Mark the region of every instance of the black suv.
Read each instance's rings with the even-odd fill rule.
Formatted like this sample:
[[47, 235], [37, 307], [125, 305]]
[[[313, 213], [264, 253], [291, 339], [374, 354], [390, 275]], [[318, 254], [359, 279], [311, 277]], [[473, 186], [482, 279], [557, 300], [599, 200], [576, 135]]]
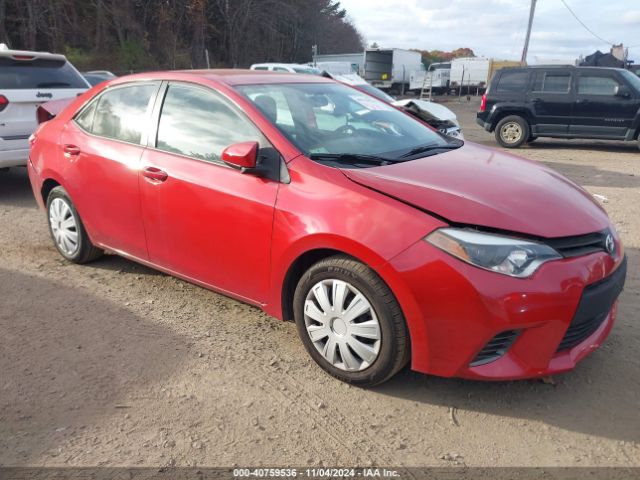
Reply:
[[489, 132], [495, 132], [496, 141], [504, 147], [516, 148], [539, 137], [602, 139], [637, 141], [640, 129], [640, 78], [627, 70], [611, 68], [560, 66], [538, 66], [534, 67], [508, 68], [496, 71], [489, 88], [483, 97], [476, 122]]

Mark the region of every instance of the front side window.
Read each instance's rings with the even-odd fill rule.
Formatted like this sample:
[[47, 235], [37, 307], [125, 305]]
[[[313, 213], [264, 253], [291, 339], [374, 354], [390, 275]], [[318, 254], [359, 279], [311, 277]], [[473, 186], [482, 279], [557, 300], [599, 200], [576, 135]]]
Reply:
[[263, 144], [263, 139], [257, 128], [239, 115], [218, 95], [208, 89], [178, 84], [171, 84], [166, 93], [159, 120], [156, 148], [172, 153], [188, 156], [196, 159], [214, 162], [221, 162], [221, 153], [227, 146], [237, 143], [249, 141], [257, 141]]
[[578, 80], [578, 93], [585, 95], [606, 95], [611, 96], [615, 95], [619, 83], [615, 79], [610, 77], [581, 75]]
[[570, 88], [571, 78], [570, 73], [541, 72], [537, 72], [534, 84], [533, 91], [537, 92], [552, 93], [568, 93]]
[[528, 80], [528, 71], [507, 71], [502, 71], [496, 90], [498, 93], [513, 92], [523, 92], [527, 86]]
[[461, 146], [460, 144], [452, 145], [451, 141], [427, 127], [422, 123], [388, 104], [353, 88], [335, 83], [279, 83], [274, 84], [238, 86], [238, 90], [256, 105], [269, 120], [298, 148], [307, 155], [372, 155], [385, 158], [404, 159], [414, 155], [409, 153], [419, 147], [448, 148]]
[[76, 122], [85, 130], [95, 135], [140, 145], [143, 131], [147, 124], [149, 103], [157, 88], [156, 84], [143, 84], [141, 85], [131, 85], [108, 90], [86, 107], [76, 118]]

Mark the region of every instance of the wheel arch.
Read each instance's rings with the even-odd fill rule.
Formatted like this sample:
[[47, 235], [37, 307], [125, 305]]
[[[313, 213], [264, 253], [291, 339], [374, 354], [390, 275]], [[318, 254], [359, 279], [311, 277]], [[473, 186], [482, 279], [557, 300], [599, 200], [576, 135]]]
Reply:
[[51, 191], [56, 187], [62, 184], [56, 180], [52, 178], [46, 178], [43, 182], [40, 191], [41, 196], [43, 204], [46, 206], [48, 197]]
[[534, 125], [534, 116], [528, 109], [524, 108], [512, 107], [507, 106], [498, 108], [496, 112], [491, 120], [491, 127], [490, 132], [494, 132], [499, 122], [504, 118], [508, 116], [514, 115], [519, 116], [523, 118], [528, 122], [530, 126]]

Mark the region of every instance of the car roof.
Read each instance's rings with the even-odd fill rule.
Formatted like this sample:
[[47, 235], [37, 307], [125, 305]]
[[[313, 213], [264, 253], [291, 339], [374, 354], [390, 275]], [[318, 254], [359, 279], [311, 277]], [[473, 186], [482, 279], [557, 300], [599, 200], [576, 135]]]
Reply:
[[163, 71], [143, 73], [119, 77], [111, 81], [112, 85], [123, 83], [134, 80], [187, 80], [191, 77], [196, 77], [201, 79], [214, 81], [231, 86], [241, 85], [260, 84], [295, 83], [329, 83], [333, 80], [314, 75], [302, 75], [294, 73], [243, 69], [213, 69], [209, 70], [195, 70]]

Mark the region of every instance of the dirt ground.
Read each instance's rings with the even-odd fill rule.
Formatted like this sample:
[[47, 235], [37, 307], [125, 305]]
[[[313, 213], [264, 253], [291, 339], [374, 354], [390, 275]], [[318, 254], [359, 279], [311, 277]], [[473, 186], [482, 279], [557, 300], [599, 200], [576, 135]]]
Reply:
[[[536, 381], [485, 383], [425, 376], [405, 370], [381, 387], [366, 390], [350, 387], [325, 375], [307, 356], [292, 324], [280, 322], [249, 306], [111, 255], [84, 267], [65, 262], [55, 251], [46, 229], [45, 216], [36, 207], [24, 169], [14, 169], [0, 176], [0, 465], [63, 466], [257, 466], [352, 466], [356, 465], [419, 466], [640, 466], [640, 153], [635, 144], [539, 140], [517, 154], [544, 162], [607, 200], [605, 206], [619, 228], [629, 256], [629, 276], [621, 299], [618, 322], [606, 344], [572, 371], [555, 378], [555, 386]], [[448, 103], [460, 116], [467, 139], [494, 146], [494, 139], [474, 124], [478, 100]]]

